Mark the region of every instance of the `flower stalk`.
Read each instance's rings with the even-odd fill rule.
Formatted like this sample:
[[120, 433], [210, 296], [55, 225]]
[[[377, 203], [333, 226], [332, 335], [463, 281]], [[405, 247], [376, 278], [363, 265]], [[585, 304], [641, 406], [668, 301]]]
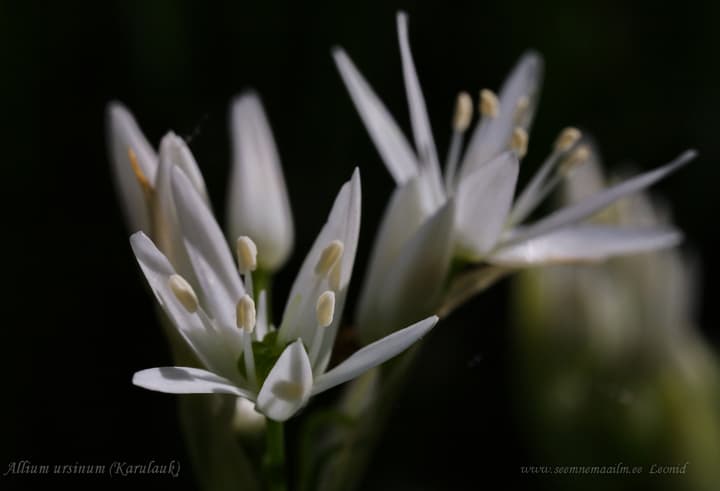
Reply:
[[286, 478], [287, 474], [286, 470], [285, 457], [284, 423], [275, 421], [269, 419], [267, 422], [266, 433], [266, 445], [264, 462], [263, 462], [265, 477], [268, 487], [268, 491], [287, 491]]

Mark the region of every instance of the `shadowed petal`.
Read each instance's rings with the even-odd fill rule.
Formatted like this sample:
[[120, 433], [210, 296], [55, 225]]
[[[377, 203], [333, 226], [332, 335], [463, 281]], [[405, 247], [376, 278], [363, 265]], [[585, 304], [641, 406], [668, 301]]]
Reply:
[[130, 160], [129, 151], [134, 152], [140, 170], [147, 180], [150, 186], [154, 183], [157, 165], [157, 156], [153, 147], [149, 144], [132, 115], [125, 106], [118, 102], [111, 102], [106, 108], [106, 136], [110, 152], [109, 156], [114, 174], [116, 187], [123, 204], [123, 212], [130, 228], [133, 232], [141, 230], [147, 233], [152, 233], [149, 213], [146, 202], [147, 198], [139, 182]]
[[310, 396], [313, 382], [312, 371], [309, 360], [301, 341], [298, 340], [287, 346], [269, 373], [257, 397], [256, 409], [271, 419], [278, 421], [285, 421], [301, 408], [307, 401]]
[[460, 252], [475, 257], [482, 256], [494, 247], [501, 233], [511, 206], [519, 170], [519, 162], [514, 152], [506, 152], [465, 177], [458, 186], [456, 228]]
[[152, 290], [161, 306], [170, 319], [172, 326], [184, 341], [191, 349], [200, 362], [213, 371], [231, 376], [235, 371], [235, 363], [241, 349], [239, 338], [239, 333], [234, 337], [230, 335], [220, 336], [214, 328], [206, 323], [197, 312], [191, 313], [179, 302], [169, 286], [169, 278], [175, 274], [175, 270], [167, 259], [144, 233], [139, 232], [130, 237], [132, 248], [138, 262]]
[[196, 394], [219, 393], [231, 394], [254, 400], [252, 392], [237, 387], [229, 380], [208, 371], [189, 367], [161, 367], [143, 370], [135, 373], [132, 380], [133, 384], [147, 389], [161, 392], [179, 394]]
[[411, 240], [407, 241], [402, 250], [389, 266], [382, 282], [378, 282], [377, 289], [366, 293], [373, 296], [372, 300], [367, 300], [367, 310], [358, 311], [358, 333], [363, 341], [367, 343], [381, 338], [400, 326], [406, 325], [419, 317], [432, 313], [436, 307], [451, 263], [454, 241], [453, 230], [455, 206], [452, 199], [422, 225]]
[[179, 169], [173, 167], [172, 178], [172, 189], [181, 230], [186, 242], [186, 246], [196, 274], [205, 292], [212, 292], [206, 296], [211, 314], [225, 325], [235, 325], [235, 304], [245, 293], [232, 256], [224, 237], [210, 209], [195, 189], [186, 175]]

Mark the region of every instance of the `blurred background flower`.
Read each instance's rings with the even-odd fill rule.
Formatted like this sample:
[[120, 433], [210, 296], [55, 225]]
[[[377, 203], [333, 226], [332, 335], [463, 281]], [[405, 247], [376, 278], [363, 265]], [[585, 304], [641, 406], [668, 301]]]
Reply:
[[[720, 480], [717, 460], [720, 455], [720, 363], [697, 329], [695, 311], [698, 289], [698, 263], [686, 253], [676, 249], [616, 258], [603, 264], [554, 266], [522, 273], [514, 280], [518, 326], [515, 332], [517, 391], [515, 398], [518, 417], [535, 452], [532, 458], [540, 465], [612, 465], [643, 466], [640, 476], [610, 475], [545, 476], [559, 489], [630, 489], [715, 490]], [[623, 200], [594, 218], [598, 223], [660, 225], [669, 222], [669, 211], [643, 194]], [[566, 184], [565, 201], [572, 203], [605, 185], [600, 166], [586, 165]], [[666, 466], [685, 468], [682, 475], [654, 475], [650, 472]]]
[[[697, 0], [664, 6], [600, 1], [543, 4], [522, 0], [428, 5], [417, 2], [298, 4], [290, 2], [68, 2], [46, 5], [0, 1], [0, 99], [4, 169], [6, 285], [11, 286], [0, 341], [11, 401], [0, 406], [3, 423], [0, 464], [26, 457], [45, 462], [101, 462], [172, 458], [187, 462], [171, 396], [158, 395], [145, 405], [146, 393], [128, 383], [136, 369], [172, 359], [153, 315], [154, 303], [135, 268], [108, 167], [103, 120], [107, 101], [123, 100], [141, 120], [144, 133], [155, 148], [170, 127], [187, 142], [201, 168], [213, 206], [222, 221], [231, 155], [227, 129], [227, 107], [233, 96], [250, 86], [260, 91], [277, 143], [295, 217], [295, 251], [276, 279], [276, 296], [285, 299], [305, 251], [309, 248], [337, 188], [356, 164], [362, 166], [366, 195], [356, 269], [364, 271], [375, 230], [394, 185], [380, 161], [338, 77], [329, 50], [339, 44], [363, 64], [363, 70], [408, 135], [404, 88], [397, 71], [395, 12], [403, 7], [412, 19], [415, 63], [426, 68], [421, 79], [433, 128], [449, 127], [457, 91], [499, 86], [519, 55], [531, 47], [544, 55], [546, 76], [526, 163], [540, 162], [559, 129], [571, 123], [596, 137], [608, 162], [637, 161], [640, 173], [690, 147], [699, 149], [701, 158], [655, 188], [672, 206], [674, 221], [701, 262], [700, 290], [706, 300], [717, 294], [712, 281], [720, 275], [719, 242], [709, 220], [720, 207], [716, 116], [720, 111], [720, 68], [712, 63], [720, 49], [716, 26], [720, 4]], [[400, 399], [362, 488], [425, 489], [480, 488], [500, 478], [519, 488], [556, 489], [557, 482], [519, 474], [519, 465], [540, 462], [513, 410], [521, 386], [512, 372], [516, 359], [506, 281], [454, 313], [429, 337], [418, 368]], [[699, 301], [696, 336], [709, 346], [718, 346], [720, 311], [710, 301]], [[171, 485], [176, 489], [195, 488], [187, 466]], [[2, 488], [26, 487], [27, 480], [4, 480]], [[449, 133], [438, 132], [437, 146], [448, 147]], [[353, 281], [347, 298], [356, 299], [360, 285]], [[73, 486], [97, 486], [88, 480], [75, 479]], [[72, 375], [83, 372], [83, 384], [72, 382]], [[471, 452], [458, 443], [462, 439], [473, 442]], [[444, 394], [443, 399], [427, 399], [432, 392]]]

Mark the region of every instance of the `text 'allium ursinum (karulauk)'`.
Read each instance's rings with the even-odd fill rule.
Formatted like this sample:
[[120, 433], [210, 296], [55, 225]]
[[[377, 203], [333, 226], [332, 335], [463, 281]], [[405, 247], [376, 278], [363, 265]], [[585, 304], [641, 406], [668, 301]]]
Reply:
[[480, 91], [479, 104], [480, 119], [462, 155], [464, 135], [472, 123], [473, 103], [467, 92], [459, 94], [452, 124], [452, 136], [443, 176], [423, 96], [409, 45], [407, 15], [398, 13], [397, 24], [403, 74], [415, 147], [411, 146], [386, 108], [343, 50], [337, 47], [333, 53], [337, 67], [359, 113], [379, 153], [397, 185], [386, 211], [375, 242], [357, 311], [357, 320], [361, 336], [367, 341], [387, 333], [396, 324], [421, 313], [435, 311], [447, 288], [452, 264], [485, 264], [507, 269], [552, 262], [599, 260], [609, 256], [666, 247], [678, 242], [680, 234], [670, 227], [620, 227], [580, 224], [587, 218], [621, 197], [650, 186], [693, 158], [695, 152], [687, 151], [669, 164], [600, 191], [581, 202], [561, 209], [531, 224], [522, 224], [560, 181], [570, 176], [574, 168], [595, 157], [591, 146], [576, 128], [567, 128], [561, 132], [550, 154], [522, 192], [514, 200], [520, 163], [527, 151], [528, 133], [537, 103], [542, 73], [542, 60], [537, 53], [526, 53], [508, 77], [498, 95], [487, 89]]
[[[432, 316], [363, 348], [335, 367], [326, 372], [337, 331], [354, 262], [360, 223], [360, 178], [357, 170], [339, 192], [328, 219], [307, 256], [293, 284], [280, 324], [277, 328], [268, 321], [266, 294], [261, 290], [256, 299], [253, 295], [252, 276], [260, 261], [259, 249], [249, 236], [237, 238], [237, 264], [206, 202], [183, 170], [175, 166], [171, 172], [171, 191], [180, 233], [194, 274], [200, 287], [197, 292], [175, 269], [167, 258], [142, 231], [131, 236], [133, 251], [157, 299], [179, 333], [206, 369], [183, 367], [163, 367], [139, 371], [133, 378], [134, 384], [153, 390], [172, 393], [228, 393], [253, 401], [257, 410], [273, 420], [285, 421], [300, 409], [312, 396], [353, 378], [403, 351], [432, 328], [438, 319]], [[252, 205], [262, 207], [262, 201]]]

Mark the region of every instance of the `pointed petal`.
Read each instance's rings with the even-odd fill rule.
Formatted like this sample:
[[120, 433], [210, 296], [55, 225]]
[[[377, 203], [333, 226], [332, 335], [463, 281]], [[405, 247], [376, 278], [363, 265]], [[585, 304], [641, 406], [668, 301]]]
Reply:
[[400, 12], [397, 16], [397, 28], [402, 60], [403, 74], [415, 143], [421, 161], [426, 161], [430, 168], [435, 192], [439, 189], [442, 195], [443, 186], [438, 157], [426, 106], [412, 56], [409, 43], [407, 14]]
[[141, 171], [147, 179], [150, 185], [154, 183], [157, 164], [157, 157], [155, 151], [141, 131], [131, 113], [120, 102], [111, 102], [106, 108], [106, 134], [109, 151], [109, 157], [113, 171], [116, 189], [123, 203], [123, 211], [128, 225], [132, 232], [139, 230], [151, 233], [151, 223], [145, 195], [131, 164], [129, 156], [129, 150], [133, 151], [137, 158], [137, 162]]
[[[336, 198], [327, 221], [306, 257], [292, 287], [283, 315], [283, 325], [280, 332], [280, 339], [286, 342], [300, 336], [307, 345], [311, 346], [316, 325], [315, 312], [315, 304], [318, 296], [326, 289], [331, 289], [327, 279], [319, 280], [315, 272], [315, 267], [323, 250], [334, 240], [341, 240], [344, 245], [340, 271], [340, 280], [335, 291], [336, 298], [334, 319], [332, 324], [325, 328], [321, 353], [313, 367], [323, 367], [328, 363], [338, 325], [342, 316], [346, 293], [352, 272], [355, 258], [359, 233], [361, 204], [360, 172], [356, 168], [351, 179], [345, 183]], [[291, 320], [288, 314], [292, 304], [298, 296], [301, 300], [301, 306]]]
[[523, 266], [539, 264], [603, 260], [612, 256], [631, 254], [675, 246], [681, 241], [681, 234], [676, 230], [666, 227], [623, 228], [607, 226], [580, 225], [570, 228], [562, 229], [540, 237], [499, 249], [488, 258], [490, 263], [507, 266]]
[[175, 274], [175, 270], [167, 259], [144, 233], [139, 232], [132, 235], [130, 240], [133, 251], [140, 266], [151, 288], [162, 308], [169, 318], [178, 335], [190, 348], [201, 363], [211, 370], [232, 378], [235, 371], [235, 363], [241, 351], [241, 345], [238, 332], [234, 337], [231, 333], [218, 335], [214, 328], [206, 323], [198, 313], [190, 313], [180, 303], [170, 288], [169, 283], [170, 277]]
[[395, 189], [386, 209], [373, 246], [356, 312], [356, 317], [359, 321], [365, 314], [376, 308], [377, 296], [386, 280], [386, 276], [389, 270], [401, 254], [405, 245], [410, 241], [427, 219], [433, 215], [436, 209], [426, 198], [427, 194], [421, 181], [423, 175], [418, 175], [403, 185]]
[[438, 321], [438, 316], [432, 316], [387, 336], [363, 348], [356, 352], [343, 362], [331, 370], [316, 378], [312, 391], [312, 395], [317, 394], [354, 378], [366, 371], [382, 363], [404, 351], [428, 332]]
[[229, 241], [233, 243], [241, 235], [249, 236], [257, 244], [259, 267], [271, 271], [278, 270], [287, 259], [292, 249], [294, 238], [293, 221], [286, 187], [275, 142], [261, 102], [257, 94], [250, 92], [237, 97], [232, 105], [230, 117], [231, 135], [233, 150], [233, 162], [228, 191], [227, 213]]
[[519, 170], [519, 162], [514, 152], [506, 152], [465, 177], [460, 183], [457, 194], [457, 210], [456, 229], [459, 248], [462, 254], [468, 254], [472, 257], [481, 257], [494, 247], [502, 230], [511, 207]]
[[210, 209], [195, 189], [186, 175], [180, 169], [172, 168], [172, 189], [180, 226], [193, 267], [203, 289], [202, 295], [207, 301], [211, 314], [224, 325], [235, 325], [235, 304], [245, 293], [232, 256], [224, 237]]
[[608, 188], [587, 198], [576, 204], [565, 207], [555, 212], [535, 223], [526, 227], [519, 228], [508, 238], [507, 243], [515, 244], [553, 231], [581, 221], [599, 211], [615, 201], [625, 196], [649, 187], [695, 158], [696, 152], [689, 149], [673, 161], [657, 169], [644, 173]]
[[133, 384], [147, 389], [166, 393], [183, 394], [195, 394], [220, 393], [231, 394], [254, 400], [252, 392], [242, 389], [234, 385], [232, 381], [205, 370], [187, 367], [176, 367], [172, 366], [147, 369], [135, 373], [132, 380]]
[[175, 166], [183, 170], [207, 204], [207, 196], [203, 179], [194, 158], [184, 141], [173, 132], [169, 132], [163, 138], [160, 145], [159, 163], [155, 183], [155, 188], [153, 212], [154, 240], [179, 273], [194, 285], [199, 286], [185, 247], [177, 216], [172, 190], [171, 182], [172, 170]]
[[[527, 131], [532, 121], [539, 94], [543, 69], [543, 61], [539, 54], [532, 52], [528, 52], [522, 56], [504, 83], [499, 95], [499, 112], [495, 118], [484, 118], [474, 131], [469, 143], [462, 165], [462, 176], [466, 175], [507, 149], [514, 127], [521, 127]], [[518, 104], [525, 96], [528, 104], [522, 116], [517, 113]]]
[[437, 306], [451, 262], [454, 242], [453, 230], [455, 207], [451, 200], [426, 221], [410, 240], [405, 243], [393, 262], [388, 267], [382, 280], [377, 282], [377, 289], [365, 293], [372, 298], [366, 301], [367, 308], [358, 312], [358, 332], [363, 342], [367, 343], [378, 339], [390, 333], [399, 326], [407, 325], [418, 318], [431, 314]]
[[310, 362], [301, 341], [297, 340], [286, 347], [271, 370], [263, 384], [257, 398], [256, 409], [275, 421], [284, 421], [288, 419], [304, 405], [310, 397], [313, 381]]
[[391, 175], [395, 180], [397, 184], [402, 184], [417, 174], [418, 170], [417, 158], [415, 154], [393, 118], [354, 65], [344, 50], [337, 48], [333, 50], [334, 60], [347, 89], [365, 125], [367, 130]]

